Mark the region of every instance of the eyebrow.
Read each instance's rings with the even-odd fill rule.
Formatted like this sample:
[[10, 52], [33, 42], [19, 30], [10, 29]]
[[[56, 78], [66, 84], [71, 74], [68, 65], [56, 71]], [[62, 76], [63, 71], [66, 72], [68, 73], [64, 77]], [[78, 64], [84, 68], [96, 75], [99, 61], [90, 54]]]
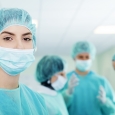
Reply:
[[[15, 34], [7, 31], [3, 31], [1, 34], [7, 33], [5, 34], [15, 35]], [[22, 36], [31, 35], [32, 35], [31, 32], [27, 32], [27, 33], [22, 34]]]
[[5, 34], [15, 35], [15, 34], [7, 31], [3, 31], [1, 34], [7, 33]]
[[21, 36], [32, 35], [32, 33], [30, 32], [26, 32], [28, 33], [25, 33]]

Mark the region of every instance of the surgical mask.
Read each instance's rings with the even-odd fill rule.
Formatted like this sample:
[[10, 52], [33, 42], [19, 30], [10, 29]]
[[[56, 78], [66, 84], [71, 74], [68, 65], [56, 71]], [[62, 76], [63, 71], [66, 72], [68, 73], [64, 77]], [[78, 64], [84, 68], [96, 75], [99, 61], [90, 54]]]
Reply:
[[0, 47], [0, 67], [8, 74], [12, 76], [18, 75], [19, 74], [29, 67], [33, 62], [35, 59], [34, 54], [33, 56], [34, 50], [35, 49], [29, 49], [25, 50], [17, 49], [6, 48]]
[[86, 61], [82, 60], [76, 60], [76, 67], [79, 71], [84, 72], [89, 70], [92, 64], [92, 60], [84, 60]]
[[58, 78], [55, 82], [51, 84], [53, 88], [57, 91], [61, 90], [65, 85], [67, 83], [67, 79], [62, 76], [58, 76]]

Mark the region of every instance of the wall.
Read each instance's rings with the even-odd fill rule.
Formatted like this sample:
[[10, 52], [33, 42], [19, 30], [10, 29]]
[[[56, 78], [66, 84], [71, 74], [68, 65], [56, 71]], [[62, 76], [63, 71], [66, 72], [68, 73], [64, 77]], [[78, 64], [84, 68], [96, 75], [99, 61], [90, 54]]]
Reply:
[[99, 74], [100, 74], [106, 77], [109, 81], [115, 90], [115, 72], [112, 66], [112, 58], [115, 53], [115, 47], [111, 47], [113, 48], [109, 49], [106, 51], [98, 55], [98, 60], [97, 58], [98, 64], [98, 70]]

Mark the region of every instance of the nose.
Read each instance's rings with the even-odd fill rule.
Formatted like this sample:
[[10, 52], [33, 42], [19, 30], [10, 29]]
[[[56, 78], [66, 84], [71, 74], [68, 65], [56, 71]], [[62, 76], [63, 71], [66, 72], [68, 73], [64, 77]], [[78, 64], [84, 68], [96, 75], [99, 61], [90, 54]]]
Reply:
[[87, 58], [85, 57], [83, 57], [83, 60], [87, 60]]
[[21, 39], [19, 40], [17, 40], [16, 47], [14, 48], [19, 49], [24, 49], [23, 43]]

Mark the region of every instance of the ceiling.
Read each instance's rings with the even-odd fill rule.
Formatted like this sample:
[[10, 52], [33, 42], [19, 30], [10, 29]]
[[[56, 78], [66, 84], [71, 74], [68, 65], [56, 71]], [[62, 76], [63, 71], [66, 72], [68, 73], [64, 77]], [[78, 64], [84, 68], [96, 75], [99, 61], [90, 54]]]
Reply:
[[0, 7], [15, 7], [22, 8], [26, 10], [31, 14], [32, 18], [38, 20], [37, 37], [37, 44], [38, 50], [36, 54], [41, 56], [42, 55], [48, 54], [69, 55], [71, 50], [72, 45], [76, 42], [80, 40], [87, 40], [93, 42], [97, 49], [97, 52], [100, 53], [107, 50], [115, 45], [115, 34], [110, 34], [106, 35], [102, 34], [94, 34], [94, 32], [95, 28], [101, 25], [115, 25], [115, 0], [64, 0], [0, 0]]

